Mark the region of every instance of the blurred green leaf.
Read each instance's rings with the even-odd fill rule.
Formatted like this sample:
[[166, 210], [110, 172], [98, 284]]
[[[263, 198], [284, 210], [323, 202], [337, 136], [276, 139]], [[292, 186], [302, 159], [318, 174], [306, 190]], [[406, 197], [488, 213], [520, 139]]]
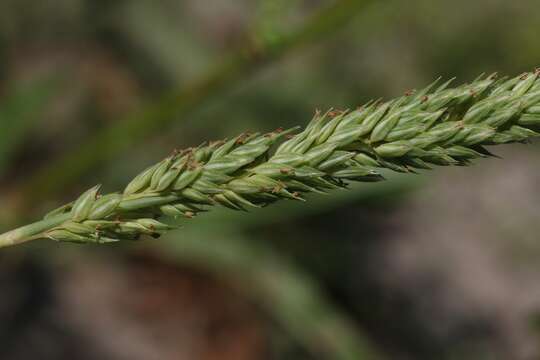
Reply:
[[297, 0], [262, 0], [258, 2], [256, 14], [252, 24], [252, 32], [253, 36], [261, 41], [271, 42], [276, 39], [279, 39], [283, 34], [287, 32], [290, 25], [290, 21], [284, 21], [291, 18], [295, 13], [295, 11], [301, 1]]
[[237, 285], [240, 290], [255, 301], [264, 310], [294, 339], [311, 353], [319, 358], [351, 360], [374, 359], [380, 358], [373, 346], [340, 309], [327, 298], [315, 279], [302, 271], [284, 257], [276, 253], [264, 243], [251, 241], [234, 232], [221, 231], [218, 237], [215, 232], [206, 232], [199, 230], [193, 233], [188, 230], [178, 236], [168, 237], [158, 245], [164, 258], [169, 259], [215, 273]]
[[26, 138], [32, 128], [39, 119], [41, 114], [54, 94], [56, 89], [56, 83], [50, 79], [33, 82], [12, 90], [7, 97], [0, 102], [0, 176], [8, 164], [17, 146], [21, 144]]
[[198, 80], [175, 92], [165, 95], [157, 101], [149, 104], [135, 113], [128, 115], [124, 121], [119, 121], [99, 132], [79, 146], [77, 150], [69, 152], [59, 159], [50, 163], [21, 185], [23, 194], [22, 207], [28, 206], [64, 189], [66, 185], [80, 179], [80, 176], [94, 166], [105, 160], [112, 161], [111, 154], [128, 149], [141, 140], [159, 132], [166, 131], [166, 127], [176, 120], [179, 113], [185, 113], [199, 106], [211, 97], [230, 87], [270, 62], [278, 59], [293, 50], [312, 42], [320, 41], [321, 37], [332, 32], [349, 21], [374, 0], [339, 0], [310, 17], [303, 25], [271, 42], [249, 42], [235, 52], [230, 54]]

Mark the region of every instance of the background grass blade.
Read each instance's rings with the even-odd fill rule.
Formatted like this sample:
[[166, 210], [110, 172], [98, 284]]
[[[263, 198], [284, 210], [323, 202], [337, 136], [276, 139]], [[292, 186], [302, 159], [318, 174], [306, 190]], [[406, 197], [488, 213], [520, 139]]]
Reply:
[[164, 96], [160, 100], [148, 104], [134, 113], [95, 134], [73, 151], [67, 153], [60, 158], [47, 164], [28, 179], [25, 183], [21, 184], [20, 191], [24, 195], [20, 202], [20, 210], [28, 209], [29, 204], [57, 194], [69, 184], [76, 180], [87, 171], [101, 162], [110, 159], [111, 155], [125, 151], [142, 139], [149, 137], [175, 122], [181, 113], [183, 117], [192, 109], [201, 105], [204, 101], [233, 86], [249, 75], [282, 57], [294, 49], [315, 41], [319, 41], [322, 37], [343, 26], [372, 1], [368, 0], [339, 0], [329, 7], [318, 12], [297, 29], [280, 37], [253, 42], [243, 46], [235, 53], [225, 56], [223, 61], [198, 80], [173, 93]]
[[278, 255], [269, 247], [259, 242], [255, 243], [237, 233], [228, 233], [224, 231], [218, 236], [200, 230], [195, 233], [187, 233], [178, 238], [171, 236], [159, 246], [160, 254], [165, 258], [195, 267], [215, 274], [242, 283], [240, 290], [250, 297], [260, 306], [287, 332], [314, 356], [339, 360], [363, 360], [380, 359], [375, 348], [365, 337], [330, 300], [326, 298], [315, 280], [286, 260], [282, 255]]

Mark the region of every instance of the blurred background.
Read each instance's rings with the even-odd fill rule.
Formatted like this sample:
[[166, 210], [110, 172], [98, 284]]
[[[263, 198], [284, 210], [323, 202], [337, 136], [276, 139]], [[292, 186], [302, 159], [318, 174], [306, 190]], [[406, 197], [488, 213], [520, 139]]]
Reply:
[[[388, 174], [388, 182], [356, 185], [328, 196], [311, 196], [307, 205], [287, 201], [246, 215], [219, 209], [184, 223], [185, 227], [161, 239], [108, 246], [81, 246], [40, 241], [0, 251], [0, 359], [236, 359], [540, 359], [540, 218], [540, 150], [538, 141], [529, 146], [513, 145], [491, 149], [505, 160], [485, 160], [470, 168], [447, 168], [417, 175]], [[516, 75], [540, 65], [539, 16], [537, 0], [456, 0], [443, 2], [430, 0], [146, 0], [1, 0], [0, 7], [0, 230], [4, 231], [36, 219], [46, 211], [71, 200], [95, 183], [103, 183], [104, 192], [119, 190], [142, 169], [181, 148], [250, 131], [305, 125], [316, 109], [353, 108], [372, 98], [399, 96], [440, 76], [466, 82], [485, 71]]]

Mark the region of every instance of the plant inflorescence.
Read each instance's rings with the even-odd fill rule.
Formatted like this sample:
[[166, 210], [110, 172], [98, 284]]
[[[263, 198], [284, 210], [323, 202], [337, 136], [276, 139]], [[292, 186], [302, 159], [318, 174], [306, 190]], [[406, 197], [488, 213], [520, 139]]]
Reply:
[[536, 70], [510, 79], [499, 79], [494, 75], [480, 77], [468, 84], [449, 88], [451, 80], [441, 84], [438, 80], [420, 91], [410, 91], [398, 98], [388, 101], [373, 101], [353, 111], [318, 112], [303, 131], [279, 129], [266, 134], [246, 133], [230, 140], [213, 142], [185, 150], [178, 151], [136, 176], [121, 193], [99, 195], [99, 186], [91, 188], [75, 201], [48, 214], [39, 222], [0, 235], [0, 247], [39, 238], [82, 243], [104, 243], [122, 240], [137, 240], [143, 235], [158, 236], [172, 227], [158, 220], [163, 216], [190, 218], [214, 205], [221, 205], [236, 210], [265, 206], [281, 199], [303, 200], [303, 193], [321, 192], [344, 187], [351, 181], [378, 181], [383, 179], [379, 169], [384, 168], [406, 173], [439, 165], [467, 165], [474, 159], [492, 155], [484, 146], [525, 141], [539, 135], [536, 131], [540, 126], [540, 71]]

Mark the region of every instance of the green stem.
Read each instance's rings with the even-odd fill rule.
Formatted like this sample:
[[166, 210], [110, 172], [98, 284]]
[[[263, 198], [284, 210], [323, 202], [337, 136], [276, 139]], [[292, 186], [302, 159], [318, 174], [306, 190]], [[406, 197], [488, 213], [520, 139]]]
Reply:
[[40, 238], [42, 233], [61, 224], [69, 219], [71, 215], [70, 213], [66, 213], [46, 219], [21, 227], [0, 235], [0, 248], [19, 244]]
[[[20, 244], [29, 241], [38, 239], [43, 237], [43, 233], [60, 225], [71, 218], [71, 212], [67, 212], [62, 214], [45, 219], [39, 221], [13, 230], [0, 235], [0, 248]], [[166, 204], [179, 199], [178, 195], [166, 195], [162, 196], [143, 197], [135, 199], [128, 199], [121, 202], [118, 206], [121, 211], [133, 211], [146, 208], [150, 206], [157, 206]]]

